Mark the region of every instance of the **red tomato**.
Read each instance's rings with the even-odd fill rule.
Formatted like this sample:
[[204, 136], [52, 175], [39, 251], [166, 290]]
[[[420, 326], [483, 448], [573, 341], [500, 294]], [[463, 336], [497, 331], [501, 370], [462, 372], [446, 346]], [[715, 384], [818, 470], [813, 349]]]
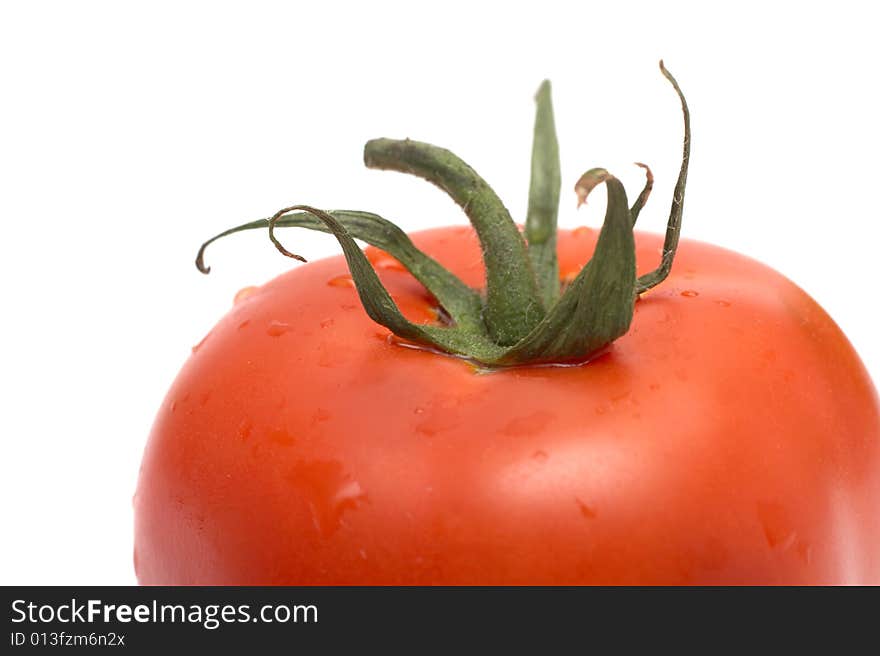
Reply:
[[[366, 316], [340, 256], [296, 268], [243, 297], [193, 353], [162, 404], [147, 447], [136, 497], [136, 572], [143, 584], [744, 584], [880, 583], [880, 409], [870, 378], [844, 335], [820, 307], [795, 285], [763, 264], [711, 245], [683, 240], [671, 276], [637, 303], [632, 329], [599, 357], [581, 366], [516, 368], [487, 372], [457, 358], [402, 346]], [[473, 286], [482, 286], [482, 259], [470, 228], [449, 228], [417, 233], [414, 242]], [[368, 251], [390, 292], [410, 320], [437, 321], [434, 304], [419, 283], [380, 251]], [[593, 250], [596, 230], [560, 233], [559, 253], [562, 274], [579, 270]], [[637, 233], [637, 255], [643, 273], [657, 261], [661, 237]]]

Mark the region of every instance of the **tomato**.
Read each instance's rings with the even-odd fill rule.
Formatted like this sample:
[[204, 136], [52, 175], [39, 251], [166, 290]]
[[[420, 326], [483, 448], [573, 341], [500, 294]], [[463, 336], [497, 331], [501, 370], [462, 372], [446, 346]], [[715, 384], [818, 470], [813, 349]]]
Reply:
[[[761, 584], [880, 583], [880, 411], [872, 382], [841, 330], [806, 293], [767, 266], [715, 246], [682, 239], [670, 277], [637, 300], [631, 329], [592, 361], [576, 366], [526, 366], [487, 371], [463, 359], [405, 345], [365, 315], [342, 256], [303, 265], [244, 295], [199, 345], [178, 376], [159, 411], [146, 448], [135, 501], [137, 577], [142, 584]], [[475, 288], [482, 286], [485, 274], [474, 232], [468, 228], [444, 228], [413, 234], [414, 243]], [[434, 299], [394, 260], [372, 247], [368, 252], [389, 292], [409, 320], [440, 323]], [[581, 229], [558, 234], [561, 276], [577, 271], [593, 253], [597, 231]], [[636, 232], [636, 258], [643, 273], [659, 258], [660, 236]]]

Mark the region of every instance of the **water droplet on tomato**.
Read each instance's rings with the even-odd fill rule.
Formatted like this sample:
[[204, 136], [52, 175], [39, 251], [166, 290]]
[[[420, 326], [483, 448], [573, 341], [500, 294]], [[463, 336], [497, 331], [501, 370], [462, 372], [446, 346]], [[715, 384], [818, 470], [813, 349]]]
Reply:
[[364, 549], [360, 549], [359, 552], [360, 557], [365, 561], [368, 559], [366, 551]]
[[681, 296], [691, 298], [696, 297], [700, 294], [697, 291], [693, 290], [686, 290], [681, 292]]
[[434, 437], [438, 433], [439, 429], [438, 427], [429, 422], [424, 422], [426, 423], [421, 423], [416, 426], [416, 432], [417, 432], [428, 437]]
[[597, 516], [595, 510], [586, 504], [579, 498], [575, 498], [578, 507], [583, 517], [589, 519], [593, 519]]
[[801, 540], [799, 540], [795, 547], [798, 554], [805, 564], [810, 564], [812, 560], [812, 548], [810, 544]]
[[266, 331], [269, 336], [276, 337], [283, 335], [293, 329], [293, 326], [284, 322], [274, 320], [269, 323]]
[[237, 330], [241, 330], [248, 326], [250, 323], [250, 319], [247, 319], [243, 321], [237, 326]]
[[250, 436], [252, 431], [253, 426], [252, 422], [248, 419], [243, 419], [239, 425], [238, 430], [238, 434], [239, 438], [243, 440], [247, 440]]
[[715, 301], [716, 304], [722, 307], [729, 307], [732, 305], [729, 301], [721, 299], [719, 299]]
[[334, 325], [334, 319], [332, 318], [328, 318], [323, 320], [319, 323], [321, 328], [326, 328], [330, 327]]
[[772, 549], [792, 541], [795, 535], [787, 510], [782, 504], [771, 502], [757, 502], [757, 512], [758, 518], [762, 526], [768, 546]]
[[334, 277], [327, 282], [328, 285], [334, 287], [347, 287], [352, 288], [356, 286], [351, 275], [345, 274]]
[[554, 414], [545, 410], [541, 410], [526, 416], [513, 419], [506, 424], [502, 430], [504, 434], [515, 437], [534, 434], [539, 432], [546, 427], [549, 422], [554, 418]]
[[170, 412], [173, 413], [176, 411], [177, 405], [177, 401], [172, 401], [170, 405]]
[[416, 432], [427, 437], [434, 437], [443, 432], [448, 431], [458, 426], [461, 422], [449, 413], [437, 411], [423, 416], [425, 417], [415, 428]]
[[256, 292], [260, 288], [257, 286], [249, 286], [241, 289], [236, 293], [233, 300], [233, 304], [237, 305]]
[[344, 514], [355, 509], [362, 503], [367, 501], [367, 495], [358, 482], [345, 472], [340, 462], [334, 460], [324, 461], [301, 462], [294, 466], [288, 477], [289, 482], [308, 505], [315, 527], [324, 538], [329, 537], [343, 524]]
[[209, 331], [196, 345], [191, 348], [191, 352], [194, 354], [199, 351], [212, 334], [213, 333]]
[[375, 268], [384, 270], [401, 271], [406, 271], [406, 268], [395, 258], [388, 256], [378, 258], [374, 263]]
[[546, 462], [548, 458], [548, 454], [542, 450], [538, 450], [533, 453], [532, 456], [533, 459], [540, 463]]
[[279, 445], [288, 447], [293, 445], [295, 441], [294, 437], [284, 428], [274, 428], [269, 431], [268, 436], [270, 441]]
[[632, 390], [628, 389], [624, 389], [611, 393], [610, 400], [614, 403], [618, 403], [622, 401], [626, 400], [630, 398], [632, 394]]

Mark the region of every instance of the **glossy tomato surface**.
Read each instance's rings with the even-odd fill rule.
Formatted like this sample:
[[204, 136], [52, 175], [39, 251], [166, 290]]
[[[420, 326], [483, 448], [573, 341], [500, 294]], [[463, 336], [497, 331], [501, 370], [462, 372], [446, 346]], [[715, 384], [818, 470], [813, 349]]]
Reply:
[[[137, 577], [144, 584], [765, 584], [880, 583], [880, 415], [877, 394], [860, 360], [838, 327], [802, 290], [763, 264], [713, 246], [684, 240], [670, 278], [638, 301], [631, 330], [594, 361], [575, 367], [534, 367], [485, 372], [460, 359], [402, 346], [365, 315], [341, 256], [300, 266], [240, 298], [187, 361], [159, 411], [145, 453], [135, 501]], [[414, 242], [475, 287], [484, 282], [480, 253], [470, 228], [449, 228], [416, 233]], [[369, 253], [394, 298], [411, 320], [437, 321], [433, 299], [396, 262], [373, 248]], [[572, 274], [590, 257], [597, 232], [581, 229], [560, 234], [561, 272]], [[660, 236], [636, 234], [640, 273], [659, 261]]]

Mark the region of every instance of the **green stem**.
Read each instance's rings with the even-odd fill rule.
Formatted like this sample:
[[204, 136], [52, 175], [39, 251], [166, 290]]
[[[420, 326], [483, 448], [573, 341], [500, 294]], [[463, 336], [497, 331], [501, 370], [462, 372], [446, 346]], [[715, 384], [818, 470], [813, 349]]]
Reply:
[[557, 255], [557, 221], [561, 182], [559, 149], [554, 120], [550, 82], [546, 79], [541, 85], [536, 95], [536, 108], [531, 165], [531, 176], [525, 234], [529, 248], [528, 252], [535, 274], [540, 294], [545, 307], [550, 308], [557, 300], [560, 290], [559, 270]]
[[[636, 295], [662, 281], [669, 273], [678, 245], [690, 149], [690, 124], [688, 108], [677, 82], [660, 62], [660, 67], [681, 100], [685, 129], [682, 163], [674, 194], [660, 267], [636, 280], [633, 227], [650, 194], [654, 176], [645, 164], [646, 183], [630, 209], [622, 183], [603, 168], [590, 169], [578, 181], [574, 189], [582, 203], [597, 185], [605, 183], [608, 194], [606, 214], [592, 257], [562, 293], [559, 289], [556, 238], [559, 162], [549, 85], [546, 81], [538, 91], [528, 216], [526, 226], [529, 248], [500, 200], [476, 172], [449, 151], [419, 142], [382, 139], [367, 142], [363, 158], [369, 167], [413, 173], [443, 188], [465, 211], [479, 235], [486, 267], [486, 299], [413, 245], [409, 237], [395, 225], [372, 213], [345, 211], [327, 212], [301, 204], [283, 209], [268, 220], [250, 222], [221, 233], [202, 245], [195, 263], [205, 273], [204, 249], [216, 239], [239, 231], [268, 227], [270, 240], [287, 256], [304, 260], [286, 249], [275, 236], [276, 227], [293, 226], [332, 233], [340, 243], [360, 298], [368, 316], [402, 338], [490, 366], [586, 361], [627, 331], [632, 321]], [[416, 324], [405, 318], [355, 239], [360, 239], [387, 251], [430, 291], [453, 319], [452, 325]]]
[[486, 301], [484, 317], [489, 335], [500, 346], [511, 345], [523, 338], [542, 319], [544, 312], [523, 238], [500, 199], [484, 180], [469, 166], [449, 151], [429, 144], [408, 140], [377, 139], [367, 142], [364, 151], [364, 161], [369, 168], [391, 170], [412, 174], [431, 182], [449, 194], [469, 218], [480, 240], [486, 272]]

